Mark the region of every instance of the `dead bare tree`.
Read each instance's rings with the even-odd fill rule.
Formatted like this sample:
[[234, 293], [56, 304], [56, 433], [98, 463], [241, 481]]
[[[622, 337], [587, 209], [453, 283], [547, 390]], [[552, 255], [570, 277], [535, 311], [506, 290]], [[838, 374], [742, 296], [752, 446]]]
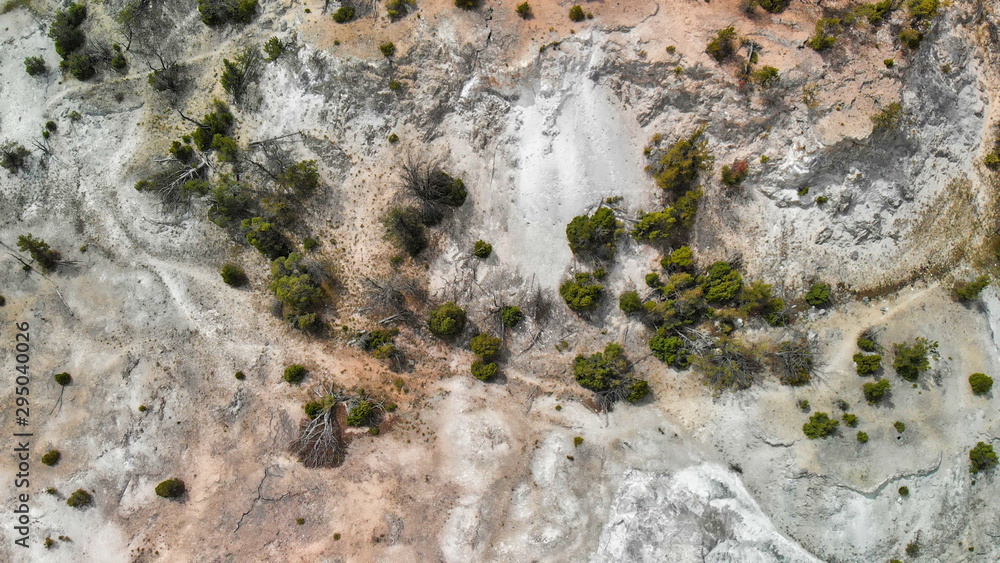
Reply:
[[796, 386], [803, 385], [809, 382], [813, 376], [817, 374], [819, 366], [817, 346], [804, 335], [779, 343], [772, 356], [772, 366], [782, 384]]
[[713, 350], [695, 357], [694, 365], [703, 375], [707, 384], [717, 391], [728, 389], [736, 390], [747, 389], [760, 380], [764, 367], [760, 351], [752, 345], [732, 338], [722, 338], [717, 341], [716, 346]]
[[419, 203], [423, 223], [431, 227], [443, 220], [448, 207], [459, 207], [464, 203], [467, 193], [462, 181], [444, 172], [440, 160], [416, 157], [411, 154], [407, 156], [401, 167], [401, 181], [404, 192], [412, 197]]
[[317, 405], [317, 410], [311, 412], [310, 416], [300, 422], [299, 435], [290, 445], [291, 452], [307, 467], [334, 467], [344, 459], [340, 448], [342, 441], [342, 431], [336, 418], [336, 407], [347, 399], [344, 394], [335, 390], [332, 384], [322, 384], [314, 390], [319, 400], [311, 404]]
[[396, 272], [387, 278], [373, 279], [365, 276], [365, 291], [364, 296], [365, 304], [358, 309], [360, 314], [380, 317], [380, 323], [387, 322], [387, 319], [398, 319], [412, 313], [406, 308], [406, 294], [419, 294], [419, 290], [414, 281]]

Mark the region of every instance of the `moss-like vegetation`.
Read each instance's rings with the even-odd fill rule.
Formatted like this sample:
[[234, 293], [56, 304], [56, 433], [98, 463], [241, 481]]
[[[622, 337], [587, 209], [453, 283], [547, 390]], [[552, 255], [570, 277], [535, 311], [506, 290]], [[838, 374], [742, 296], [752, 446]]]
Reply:
[[900, 433], [904, 432], [906, 427], [904, 423], [900, 421], [894, 421], [893, 426], [898, 433]]
[[287, 367], [286, 367], [283, 373], [283, 380], [292, 384], [298, 384], [302, 382], [307, 372], [306, 368], [302, 365], [297, 364], [293, 364]]
[[869, 438], [868, 434], [867, 433], [862, 431], [858, 431], [856, 435], [856, 438], [858, 442], [863, 444], [868, 442]]
[[497, 363], [491, 362], [486, 362], [482, 360], [476, 360], [471, 367], [471, 372], [473, 376], [482, 381], [487, 381], [496, 376], [499, 372], [499, 367]]
[[530, 5], [527, 1], [517, 5], [514, 12], [523, 19], [528, 19], [532, 14], [532, 10]]
[[243, 287], [249, 282], [248, 278], [244, 270], [236, 264], [227, 263], [223, 265], [220, 273], [224, 283], [233, 287]]
[[155, 488], [156, 495], [165, 498], [177, 498], [183, 495], [185, 491], [185, 483], [180, 479], [176, 478], [172, 478], [160, 482]]
[[66, 504], [75, 508], [82, 508], [92, 504], [93, 498], [91, 494], [82, 489], [76, 489], [67, 499]]
[[61, 457], [61, 453], [57, 450], [53, 449], [44, 454], [41, 459], [42, 463], [48, 466], [52, 466], [56, 465], [59, 461]]
[[500, 352], [502, 343], [501, 339], [485, 333], [481, 333], [470, 340], [470, 347], [471, 351], [485, 361], [493, 360]]
[[571, 21], [576, 22], [580, 22], [586, 20], [586, 14], [580, 5], [573, 5], [569, 11], [569, 17]]
[[63, 373], [58, 373], [53, 376], [55, 382], [61, 386], [65, 386], [69, 385], [72, 381], [72, 376], [66, 372], [61, 372]]
[[391, 42], [387, 42], [380, 45], [379, 48], [384, 57], [389, 58], [395, 55], [396, 49], [395, 45]]
[[993, 379], [985, 374], [983, 373], [974, 373], [969, 376], [968, 380], [973, 393], [977, 395], [982, 395], [990, 392], [993, 384]]
[[473, 254], [477, 257], [483, 259], [487, 258], [491, 255], [492, 251], [492, 245], [481, 240], [478, 240], [474, 245]]
[[849, 413], [845, 413], [842, 417], [845, 424], [849, 427], [853, 428], [857, 426], [858, 422], [857, 416], [853, 414]]

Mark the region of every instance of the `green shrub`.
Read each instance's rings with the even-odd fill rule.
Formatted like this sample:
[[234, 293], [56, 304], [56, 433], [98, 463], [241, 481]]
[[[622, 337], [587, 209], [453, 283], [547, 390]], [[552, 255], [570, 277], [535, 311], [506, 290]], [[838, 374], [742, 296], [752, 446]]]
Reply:
[[72, 378], [70, 374], [65, 372], [64, 372], [53, 375], [55, 382], [61, 386], [67, 386], [72, 382]]
[[49, 27], [48, 36], [54, 40], [56, 52], [64, 59], [83, 45], [85, 38], [84, 34], [79, 28], [87, 16], [87, 8], [84, 4], [71, 3], [67, 9], [58, 11], [55, 18]]
[[841, 30], [841, 20], [837, 18], [822, 18], [816, 22], [814, 35], [807, 41], [807, 45], [815, 51], [820, 52], [833, 47], [836, 42], [836, 36]]
[[881, 368], [882, 355], [874, 354], [869, 355], [861, 353], [857, 353], [852, 357], [856, 365], [856, 371], [859, 376], [866, 376], [876, 374]]
[[625, 400], [630, 403], [635, 404], [649, 394], [651, 390], [647, 381], [642, 379], [634, 379], [631, 383], [627, 385], [627, 395], [625, 396]]
[[875, 382], [865, 383], [862, 387], [863, 393], [866, 399], [869, 404], [876, 404], [880, 402], [890, 390], [891, 386], [890, 382], [886, 378], [881, 378]]
[[304, 250], [309, 251], [313, 250], [319, 246], [319, 241], [315, 239], [310, 237], [306, 237], [303, 241], [303, 246]]
[[81, 508], [92, 504], [93, 498], [91, 494], [82, 489], [76, 489], [67, 499], [66, 504], [75, 508]]
[[155, 488], [156, 495], [165, 498], [177, 498], [183, 495], [185, 491], [185, 483], [180, 479], [176, 478], [172, 478], [160, 482]]
[[711, 152], [707, 148], [707, 141], [703, 136], [705, 128], [700, 126], [689, 136], [674, 143], [659, 155], [655, 163], [646, 169], [653, 174], [658, 186], [678, 197], [694, 189], [698, 176], [699, 171], [708, 169], [712, 162]]
[[642, 302], [637, 292], [633, 290], [631, 291], [627, 291], [621, 294], [619, 298], [619, 309], [626, 313], [637, 313], [643, 310]]
[[689, 246], [681, 246], [675, 250], [669, 255], [661, 259], [661, 266], [665, 269], [669, 270], [675, 268], [686, 268], [692, 265], [694, 259], [693, 252]]
[[242, 381], [246, 377], [243, 371], [236, 371], [234, 375], [235, 379]]
[[515, 10], [518, 15], [523, 19], [528, 19], [532, 13], [530, 4], [527, 1], [517, 5]]
[[969, 454], [970, 464], [969, 472], [974, 474], [994, 468], [998, 463], [998, 458], [994, 450], [992, 445], [979, 441], [975, 447], [971, 449]]
[[747, 176], [749, 167], [746, 160], [740, 160], [734, 162], [732, 166], [728, 165], [724, 165], [721, 170], [721, 180], [724, 185], [728, 187], [736, 187], [740, 186]]
[[898, 433], [900, 433], [904, 432], [906, 427], [904, 423], [900, 421], [894, 421], [893, 426]]
[[26, 71], [30, 76], [38, 76], [47, 73], [47, 66], [43, 58], [39, 56], [32, 56], [24, 59], [24, 63]]
[[614, 252], [618, 236], [621, 234], [623, 223], [615, 218], [613, 210], [607, 207], [600, 207], [592, 216], [584, 215], [577, 216], [566, 226], [566, 234], [569, 245], [574, 254], [588, 254], [606, 258], [610, 257]]
[[773, 286], [759, 281], [755, 281], [742, 287], [739, 294], [739, 309], [742, 314], [761, 317], [769, 324], [773, 326], [780, 326], [784, 324], [786, 315], [785, 311], [786, 307], [784, 300], [774, 295]]
[[504, 306], [501, 311], [501, 318], [503, 325], [511, 328], [515, 327], [523, 321], [524, 314], [518, 306]]
[[655, 357], [666, 364], [674, 367], [678, 369], [685, 369], [690, 366], [691, 360], [691, 353], [684, 340], [677, 336], [670, 335], [666, 330], [660, 328], [648, 343], [650, 349]]
[[88, 54], [79, 52], [74, 52], [69, 54], [61, 64], [61, 68], [65, 68], [72, 76], [78, 80], [83, 81], [87, 80], [94, 76], [96, 72], [92, 59]]
[[803, 425], [803, 433], [810, 439], [814, 439], [825, 438], [835, 433], [839, 425], [839, 421], [830, 418], [827, 413], [817, 412], [811, 416], [809, 421]]
[[624, 350], [620, 345], [613, 343], [608, 343], [603, 351], [589, 356], [577, 355], [574, 361], [574, 377], [577, 383], [588, 390], [596, 392], [606, 391], [625, 383], [632, 368], [630, 364], [624, 355]]
[[202, 125], [197, 128], [191, 135], [196, 146], [203, 151], [209, 151], [212, 147], [212, 142], [216, 135], [228, 136], [230, 133], [235, 122], [235, 118], [227, 104], [221, 100], [215, 99], [212, 105], [214, 111], [205, 115], [202, 119]]
[[286, 238], [280, 232], [275, 225], [260, 217], [242, 220], [241, 227], [247, 241], [260, 252], [272, 260], [289, 254], [290, 246]]
[[636, 240], [653, 243], [668, 240], [674, 235], [674, 228], [678, 220], [677, 215], [673, 207], [667, 207], [658, 212], [647, 213], [643, 211], [639, 212], [638, 220], [630, 233]]
[[969, 376], [968, 380], [974, 394], [978, 395], [982, 395], [990, 392], [993, 384], [993, 379], [985, 374], [983, 373], [974, 373]]
[[216, 134], [212, 139], [211, 147], [216, 153], [219, 162], [228, 163], [233, 163], [237, 162], [239, 149], [235, 140], [231, 137]]
[[584, 11], [580, 5], [573, 5], [569, 11], [569, 17], [571, 21], [576, 22], [580, 22], [586, 20], [586, 15]]
[[263, 49], [266, 55], [266, 59], [269, 61], [274, 61], [280, 57], [284, 53], [285, 46], [283, 42], [274, 35], [265, 42]]
[[465, 325], [466, 319], [466, 312], [460, 307], [453, 302], [448, 302], [439, 306], [432, 311], [429, 318], [428, 325], [432, 333], [440, 337], [448, 337], [453, 336], [461, 332]]
[[374, 406], [368, 400], [361, 400], [358, 404], [351, 409], [347, 414], [346, 422], [350, 426], [368, 426], [372, 421], [375, 414]]
[[34, 262], [38, 264], [41, 269], [46, 272], [52, 271], [58, 266], [61, 256], [58, 251], [51, 249], [50, 245], [42, 239], [36, 239], [30, 233], [19, 236], [17, 242], [18, 249], [23, 252], [28, 252]]
[[902, 116], [902, 105], [898, 102], [894, 102], [889, 104], [879, 112], [870, 118], [873, 124], [872, 133], [888, 131], [896, 128], [900, 121]]
[[422, 223], [419, 211], [412, 207], [397, 207], [390, 210], [383, 220], [388, 238], [400, 246], [412, 256], [416, 256], [428, 246], [424, 224]]
[[789, 0], [754, 0], [754, 2], [762, 7], [766, 11], [772, 13], [779, 13], [785, 9], [791, 1]]
[[355, 15], [355, 9], [350, 6], [342, 6], [336, 10], [333, 14], [333, 20], [337, 23], [342, 24], [347, 23], [353, 19]]
[[559, 291], [561, 296], [571, 310], [578, 311], [588, 310], [596, 308], [603, 293], [604, 287], [595, 281], [590, 273], [576, 273], [572, 279], [564, 281], [560, 286]]
[[42, 463], [48, 466], [52, 466], [56, 465], [59, 461], [61, 457], [61, 453], [57, 450], [53, 449], [44, 454], [41, 459]]
[[304, 366], [298, 364], [294, 364], [285, 368], [283, 375], [283, 380], [289, 383], [298, 384], [304, 379], [307, 371]]
[[415, 6], [415, 0], [388, 0], [385, 5], [387, 11], [386, 12], [388, 16], [391, 20], [395, 21], [406, 16], [412, 6]]
[[769, 88], [779, 83], [780, 78], [778, 69], [774, 67], [765, 65], [759, 69], [754, 71], [751, 76], [753, 82], [763, 88]]
[[490, 362], [485, 362], [481, 360], [476, 360], [471, 367], [471, 372], [473, 376], [482, 381], [487, 381], [496, 376], [499, 371], [498, 364]]
[[963, 302], [967, 302], [977, 299], [983, 290], [991, 283], [991, 279], [988, 274], [984, 274], [971, 281], [967, 282], [956, 281], [953, 287], [953, 294], [956, 299]]
[[923, 34], [917, 30], [909, 27], [908, 27], [901, 30], [899, 34], [899, 39], [901, 44], [912, 50], [918, 49], [923, 38]]
[[320, 176], [316, 160], [307, 160], [298, 162], [285, 168], [277, 177], [277, 183], [286, 191], [299, 196], [306, 196], [311, 194], [319, 185]]
[[211, 190], [208, 217], [212, 222], [222, 227], [227, 227], [233, 222], [241, 223], [243, 219], [250, 218], [254, 207], [253, 194], [253, 188], [249, 184], [235, 180], [231, 174], [221, 174], [216, 184]]
[[[909, 495], [909, 491], [908, 487], [904, 486], [902, 486], [898, 488], [898, 494], [902, 497], [906, 497]], [[908, 555], [914, 555], [909, 553], [910, 549], [908, 545], [907, 550]], [[916, 545], [914, 544], [909, 544], [912, 545]]]
[[455, 0], [456, 7], [466, 10], [471, 10], [477, 8], [480, 0]]
[[805, 295], [805, 299], [808, 304], [820, 308], [828, 307], [831, 303], [831, 288], [829, 284], [823, 283], [815, 283]]
[[253, 18], [257, 10], [258, 0], [198, 0], [198, 8], [203, 23], [209, 26], [219, 26], [230, 22], [239, 23], [249, 23]]
[[395, 133], [391, 133], [388, 137], [387, 139], [389, 143], [394, 144], [398, 142], [399, 138], [397, 134]]
[[237, 265], [230, 263], [225, 263], [220, 272], [224, 283], [233, 287], [244, 287], [249, 281], [244, 270]]
[[[320, 302], [323, 298], [323, 291], [315, 283], [301, 265], [301, 255], [297, 253], [292, 253], [288, 256], [276, 258], [272, 264], [271, 270], [273, 279], [269, 286], [269, 288], [281, 302], [290, 308], [295, 313], [301, 312]], [[316, 318], [307, 318], [302, 322], [314, 322]]]
[[893, 363], [893, 368], [899, 376], [908, 381], [915, 381], [918, 377], [920, 372], [929, 369], [929, 355], [936, 354], [937, 343], [929, 341], [921, 337], [914, 340], [912, 344], [898, 343], [893, 345], [895, 356]]
[[237, 52], [233, 61], [223, 59], [223, 71], [220, 78], [220, 83], [226, 92], [231, 95], [235, 104], [240, 104], [251, 85], [255, 84], [259, 78], [261, 54], [256, 45], [249, 45]]
[[492, 245], [481, 240], [478, 240], [474, 245], [474, 255], [479, 258], [483, 259], [487, 258], [491, 255], [492, 251]]
[[877, 343], [865, 333], [861, 333], [863, 334], [858, 338], [857, 343], [858, 348], [865, 352], [876, 352], [878, 348]]
[[31, 153], [24, 147], [18, 143], [12, 141], [8, 141], [0, 145], [0, 166], [12, 174], [16, 174], [22, 170], [25, 166], [26, 160]]
[[908, 0], [907, 5], [909, 16], [916, 26], [917, 25], [928, 22], [938, 15], [940, 7], [940, 0]]
[[857, 431], [856, 437], [857, 441], [863, 444], [868, 442], [869, 438], [866, 432], [861, 431]]
[[380, 45], [379, 48], [381, 52], [384, 56], [388, 58], [394, 56], [396, 51], [395, 45], [391, 42], [387, 42]]
[[863, 4], [854, 10], [855, 14], [866, 19], [871, 26], [880, 26], [890, 15], [893, 9], [893, 4], [892, 0], [880, 0], [880, 1], [868, 4]]
[[888, 58], [883, 61], [885, 67], [889, 69], [893, 68], [895, 63], [893, 58]]
[[853, 428], [857, 426], [858, 422], [857, 416], [853, 414], [849, 413], [845, 413], [842, 418], [845, 424], [850, 427]]
[[494, 337], [486, 333], [481, 333], [470, 340], [470, 348], [474, 354], [480, 357], [483, 361], [488, 361], [494, 358], [500, 353], [502, 342], [500, 338]]
[[731, 26], [724, 29], [718, 30], [715, 37], [709, 42], [706, 48], [706, 53], [719, 63], [723, 62], [735, 54], [737, 47], [737, 35], [734, 27]]
[[110, 63], [111, 67], [116, 71], [121, 73], [126, 69], [127, 65], [127, 60], [119, 45], [115, 43], [115, 53], [112, 57]]
[[731, 267], [730, 263], [723, 261], [718, 261], [709, 267], [701, 285], [704, 292], [705, 301], [709, 303], [722, 303], [733, 299], [739, 292], [742, 286], [742, 277], [739, 272]]

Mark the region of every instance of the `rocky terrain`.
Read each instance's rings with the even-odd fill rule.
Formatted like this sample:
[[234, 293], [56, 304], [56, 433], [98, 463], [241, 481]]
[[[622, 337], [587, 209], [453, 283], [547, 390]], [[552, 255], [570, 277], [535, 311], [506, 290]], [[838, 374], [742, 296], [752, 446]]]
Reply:
[[[419, 0], [394, 19], [386, 2], [260, 2], [250, 22], [206, 26], [194, 2], [87, 3], [86, 49], [111, 56], [118, 42], [128, 65], [116, 71], [105, 61], [84, 81], [63, 72], [49, 32], [65, 4], [10, 2], [0, 17], [0, 143], [18, 143], [30, 151], [19, 170], [0, 170], [0, 278], [4, 429], [15, 427], [15, 323], [31, 323], [31, 547], [18, 547], [14, 517], [3, 519], [0, 559], [11, 561], [994, 561], [1000, 558], [999, 482], [991, 470], [970, 474], [969, 450], [979, 442], [1000, 445], [995, 393], [973, 394], [969, 374], [1000, 375], [1000, 300], [993, 284], [972, 300], [956, 301], [952, 285], [997, 272], [997, 176], [987, 163], [997, 139], [998, 6], [983, 1], [939, 5], [915, 47], [902, 44], [914, 10], [903, 2], [879, 25], [843, 23], [831, 49], [809, 48], [819, 18], [847, 17], [857, 2], [793, 2], [775, 13], [738, 1], [583, 2], [594, 17], [572, 22], [567, 1], [535, 0], [525, 20], [513, 1], [486, 0], [465, 11], [450, 0]], [[748, 389], [712, 389], [697, 368], [676, 369], [650, 354], [650, 324], [618, 309], [617, 296], [628, 289], [653, 294], [643, 276], [659, 268], [663, 249], [623, 235], [602, 281], [607, 295], [590, 314], [569, 310], [558, 289], [572, 273], [593, 269], [567, 245], [567, 223], [606, 204], [630, 227], [665, 203], [650, 166], [655, 134], [671, 144], [701, 127], [714, 159], [698, 173], [702, 194], [688, 240], [700, 272], [719, 259], [737, 263], [744, 279], [771, 283], [793, 312], [786, 327], [740, 318], [736, 335], [756, 346], [803, 337], [817, 354], [808, 385], [785, 386], [769, 366]], [[270, 160], [316, 161], [319, 183], [307, 196], [267, 209], [322, 283], [321, 328], [309, 332], [291, 327], [272, 288], [272, 259], [249, 244], [242, 228], [208, 220], [219, 208], [213, 192], [172, 202], [135, 184], [172, 165], [171, 146], [212, 110], [214, 98], [230, 104], [243, 169], [211, 155], [205, 179], [217, 183], [227, 171], [259, 186], [265, 202], [282, 198]], [[401, 168], [414, 161], [436, 162], [465, 185], [468, 199], [427, 230], [429, 247], [411, 258], [386, 236], [385, 213], [405, 199]], [[352, 399], [330, 412], [342, 427], [342, 456], [333, 467], [307, 467], [290, 448], [305, 417], [302, 407], [331, 387], [390, 406], [372, 430], [343, 423]], [[652, 391], [648, 397], [603, 408], [574, 379], [574, 357], [598, 351], [619, 342]], [[873, 334], [885, 351], [883, 376], [894, 385], [887, 401], [868, 403], [855, 367], [858, 337]], [[226, 62], [275, 36], [285, 48], [265, 61], [238, 101], [220, 82]], [[502, 335], [501, 374], [485, 383], [470, 376], [470, 338], [480, 331]], [[913, 383], [892, 370], [893, 345], [920, 337], [938, 345]], [[466, 329], [450, 340], [430, 334], [428, 313], [449, 300], [467, 311]], [[855, 414], [860, 423], [820, 440], [803, 435], [811, 413]], [[371, 307], [372, 283], [405, 285], [405, 313], [381, 315]], [[399, 355], [381, 360], [358, 345], [370, 330], [395, 327]], [[61, 262], [48, 273], [16, 241], [29, 232], [61, 252]], [[719, 63], [705, 46], [729, 25], [742, 40], [737, 53]], [[778, 70], [779, 81], [766, 87], [744, 73], [748, 57]], [[156, 90], [148, 77], [174, 61], [182, 73], [178, 87]], [[16, 505], [15, 463], [0, 463], [5, 507]], [[526, 312], [522, 324], [497, 330], [497, 309], [512, 303]], [[736, 189], [720, 182], [721, 169], [743, 159], [749, 174]], [[832, 303], [812, 307], [801, 297], [819, 281], [832, 286]], [[218, 274], [226, 262], [244, 268], [249, 284], [231, 288]], [[179, 499], [158, 497], [156, 484], [176, 476], [186, 485]], [[38, 56], [49, 69], [38, 76], [25, 73], [25, 58]], [[292, 363], [308, 369], [299, 386], [282, 379]], [[77, 488], [93, 494], [89, 507], [66, 506]], [[472, 254], [477, 239], [493, 244], [487, 259]], [[356, 9], [347, 24], [332, 20], [342, 5]], [[52, 467], [40, 461], [53, 448], [62, 456]], [[132, 5], [143, 8], [134, 20], [119, 16]], [[72, 384], [61, 386], [52, 375], [72, 373]], [[714, 339], [722, 321], [705, 321]]]

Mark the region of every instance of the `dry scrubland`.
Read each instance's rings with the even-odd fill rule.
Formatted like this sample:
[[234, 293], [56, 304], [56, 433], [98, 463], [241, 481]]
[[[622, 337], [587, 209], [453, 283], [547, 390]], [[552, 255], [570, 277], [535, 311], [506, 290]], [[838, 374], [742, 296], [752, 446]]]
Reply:
[[[583, 3], [583, 20], [571, 21], [569, 3], [535, 0], [526, 19], [506, 0], [460, 10], [452, 0], [418, 0], [393, 17], [387, 2], [357, 2], [350, 22], [332, 18], [347, 3], [265, 1], [223, 17], [248, 21], [205, 25], [194, 3], [92, 2], [80, 23], [60, 4], [14, 1], [0, 18], [0, 143], [19, 143], [29, 152], [19, 168], [12, 144], [0, 174], [1, 320], [32, 323], [32, 548], [12, 548], [13, 524], [4, 520], [0, 559], [13, 561], [368, 560], [991, 561], [999, 558], [1000, 519], [994, 470], [970, 473], [969, 451], [977, 442], [1000, 445], [995, 393], [973, 394], [969, 374], [999, 375], [1000, 302], [994, 285], [957, 300], [953, 284], [997, 274], [997, 6], [989, 2], [790, 5], [637, 1]], [[615, 388], [573, 366], [616, 342], [634, 371]], [[910, 382], [893, 343], [936, 342]], [[64, 74], [50, 34], [52, 28], [86, 35]], [[583, 288], [566, 303], [565, 280], [595, 271], [604, 295], [592, 306]], [[860, 337], [884, 357], [874, 377], [857, 375]], [[882, 377], [892, 385], [886, 398], [868, 403], [861, 387]], [[405, 188], [406, 166], [436, 192], [422, 198]], [[12, 429], [16, 395], [4, 386], [0, 422]], [[227, 262], [243, 268], [246, 284], [226, 285], [219, 272]], [[171, 477], [183, 480], [183, 495], [165, 499], [156, 486]], [[782, 342], [804, 351], [792, 369], [781, 371]], [[305, 439], [310, 429], [332, 429], [338, 448]], [[61, 253], [58, 262], [41, 247], [16, 246], [28, 232]], [[464, 323], [446, 315], [427, 321], [447, 301], [464, 308]], [[823, 425], [803, 428], [819, 412], [840, 422], [827, 438]], [[66, 506], [77, 488], [93, 494], [89, 507]], [[502, 323], [502, 306], [520, 306], [523, 321]], [[660, 258], [684, 246], [694, 258], [664, 264]], [[26, 57], [41, 57], [48, 71], [29, 76]], [[6, 338], [0, 357], [7, 374], [16, 360]], [[631, 313], [616, 305], [627, 291], [636, 291]], [[387, 238], [384, 219], [393, 208], [397, 236]], [[62, 454], [52, 467], [40, 461], [53, 448]], [[448, 176], [420, 174], [436, 162]], [[2, 481], [12, 483], [14, 468], [1, 465]], [[273, 36], [284, 49], [260, 52]], [[52, 375], [72, 374], [64, 387]]]

